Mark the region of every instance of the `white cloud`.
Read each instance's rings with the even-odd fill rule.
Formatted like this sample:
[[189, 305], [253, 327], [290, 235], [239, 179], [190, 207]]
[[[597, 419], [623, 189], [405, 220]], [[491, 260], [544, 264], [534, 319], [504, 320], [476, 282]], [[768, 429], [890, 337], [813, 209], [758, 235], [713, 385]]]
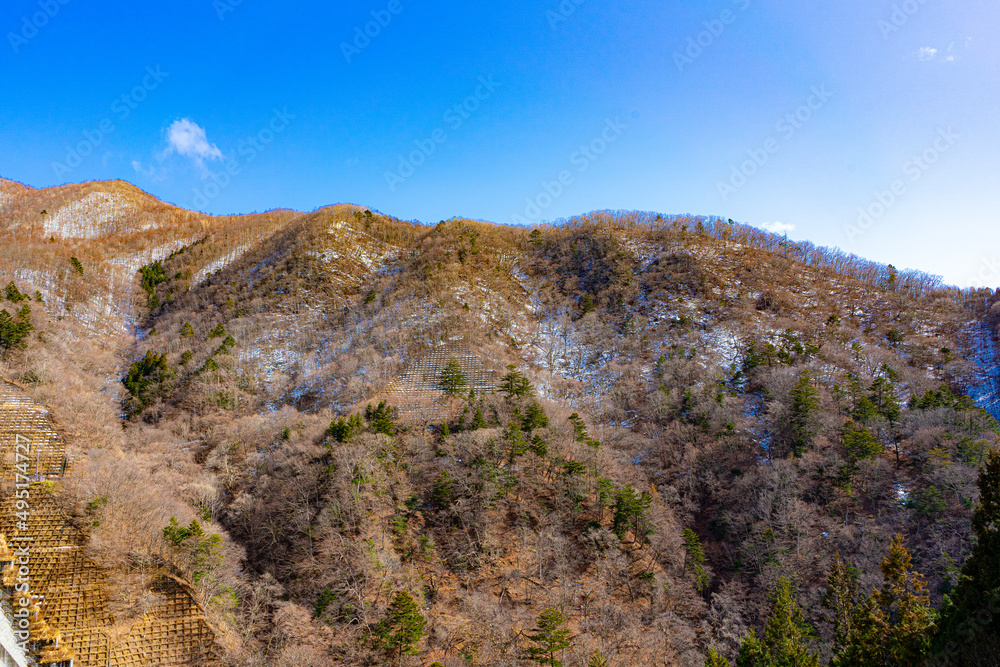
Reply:
[[166, 130], [167, 146], [164, 157], [175, 152], [180, 155], [191, 159], [193, 163], [201, 169], [205, 171], [204, 160], [222, 160], [222, 153], [216, 145], [208, 143], [206, 130], [187, 118], [174, 121]]
[[934, 60], [938, 52], [937, 48], [929, 47], [922, 47], [918, 53], [918, 58], [924, 62], [928, 62]]
[[775, 234], [786, 234], [795, 230], [795, 225], [776, 221], [777, 222], [765, 222], [760, 226], [765, 230]]
[[[947, 55], [944, 60], [944, 62], [956, 62], [958, 56], [954, 53], [955, 49], [955, 45], [954, 42], [950, 43], [948, 48]], [[966, 48], [968, 48], [968, 41], [966, 44]]]

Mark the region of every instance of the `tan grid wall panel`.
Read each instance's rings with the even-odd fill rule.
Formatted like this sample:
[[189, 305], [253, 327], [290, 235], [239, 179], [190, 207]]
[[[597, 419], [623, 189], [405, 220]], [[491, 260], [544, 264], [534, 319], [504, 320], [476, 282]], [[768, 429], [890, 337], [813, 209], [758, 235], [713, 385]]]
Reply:
[[3, 463], [4, 473], [10, 475], [14, 473], [10, 467], [14, 462], [18, 435], [30, 441], [28, 457], [30, 475], [57, 476], [64, 474], [66, 462], [66, 440], [56, 427], [48, 410], [35, 402], [16, 386], [5, 381], [0, 381], [0, 459]]
[[[49, 625], [61, 634], [61, 646], [72, 651], [74, 667], [173, 667], [214, 664], [218, 651], [214, 632], [192, 594], [186, 587], [170, 578], [162, 578], [153, 587], [164, 599], [130, 629], [123, 638], [112, 641], [109, 631], [113, 622], [107, 597], [108, 573], [83, 553], [88, 538], [71, 520], [45, 483], [34, 483], [30, 489], [30, 510], [26, 531], [17, 528], [16, 499], [11, 495], [0, 499], [0, 531], [10, 544], [20, 544], [17, 538], [30, 537], [31, 592], [40, 598], [42, 616]], [[41, 475], [58, 477], [66, 473], [65, 439], [47, 410], [33, 401], [16, 385], [0, 380], [0, 459], [3, 475], [13, 478], [17, 435], [30, 439], [30, 476], [37, 470]]]
[[468, 344], [458, 343], [445, 345], [430, 351], [410, 365], [401, 375], [392, 381], [383, 395], [377, 398], [385, 400], [405, 414], [417, 414], [427, 419], [442, 419], [451, 417], [450, 407], [439, 386], [441, 372], [451, 358], [457, 359], [467, 380], [468, 388], [480, 392], [493, 391], [496, 386], [496, 371], [485, 366], [481, 357], [473, 352]]

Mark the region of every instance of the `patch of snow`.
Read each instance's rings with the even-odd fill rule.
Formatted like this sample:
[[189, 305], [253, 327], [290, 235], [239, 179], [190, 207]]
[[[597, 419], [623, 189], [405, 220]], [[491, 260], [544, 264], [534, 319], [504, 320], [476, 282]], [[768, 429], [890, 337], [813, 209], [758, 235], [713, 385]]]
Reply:
[[720, 365], [727, 369], [734, 364], [738, 366], [742, 360], [744, 351], [741, 337], [736, 332], [722, 327], [711, 329], [702, 337], [703, 345], [707, 346], [715, 354]]
[[972, 385], [968, 389], [970, 397], [974, 399], [979, 406], [985, 409], [995, 418], [1000, 420], [1000, 359], [998, 359], [998, 343], [987, 326], [980, 324], [971, 331], [972, 359], [978, 367], [978, 371]]
[[192, 237], [170, 242], [134, 253], [114, 257], [109, 260], [111, 264], [121, 268], [124, 273], [128, 275], [136, 273], [141, 268], [157, 261], [161, 261], [177, 250], [195, 241], [196, 237]]
[[224, 255], [218, 258], [198, 271], [192, 279], [191, 285], [199, 285], [211, 274], [223, 269], [241, 257], [253, 247], [257, 243], [252, 241], [241, 245], [233, 249]]
[[[319, 257], [328, 264], [337, 260], [346, 260], [359, 265], [370, 273], [379, 273], [390, 262], [400, 257], [402, 253], [400, 248], [383, 242], [341, 221], [335, 221], [328, 226], [327, 233], [333, 238], [323, 251], [310, 253]], [[364, 279], [360, 276], [353, 276], [359, 281]]]
[[897, 503], [901, 505], [905, 505], [909, 501], [910, 497], [910, 493], [909, 489], [905, 485], [897, 483], [898, 484], [894, 484], [894, 491], [896, 495]]
[[66, 205], [44, 218], [44, 234], [65, 238], [94, 239], [115, 231], [129, 233], [143, 231], [151, 227], [149, 223], [128, 228], [125, 223], [137, 212], [135, 206], [124, 196], [113, 193], [92, 193], [83, 198]]

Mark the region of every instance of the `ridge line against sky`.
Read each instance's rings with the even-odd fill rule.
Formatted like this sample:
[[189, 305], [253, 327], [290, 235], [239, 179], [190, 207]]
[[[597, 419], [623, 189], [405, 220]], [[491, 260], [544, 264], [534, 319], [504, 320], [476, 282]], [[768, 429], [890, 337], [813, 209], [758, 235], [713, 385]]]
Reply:
[[948, 284], [999, 286], [1000, 140], [990, 110], [1000, 107], [1000, 49], [991, 35], [1000, 24], [1000, 2], [913, 0], [894, 2], [848, 0], [835, 6], [805, 7], [788, 1], [724, 0], [709, 2], [561, 0], [518, 0], [498, 6], [385, 0], [287, 5], [237, 0], [188, 0], [137, 5], [115, 0], [97, 7], [72, 0], [13, 0], [0, 13], [0, 174], [36, 187], [120, 178], [181, 207], [219, 214], [282, 207], [306, 210], [350, 200], [408, 219], [435, 221], [455, 216], [527, 224], [606, 208], [719, 215], [884, 262], [942, 275]]

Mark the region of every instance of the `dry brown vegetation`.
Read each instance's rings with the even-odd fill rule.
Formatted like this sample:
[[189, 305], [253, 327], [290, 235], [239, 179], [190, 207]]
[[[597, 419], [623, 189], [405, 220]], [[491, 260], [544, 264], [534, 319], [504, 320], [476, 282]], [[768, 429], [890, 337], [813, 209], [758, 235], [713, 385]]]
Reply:
[[[982, 383], [975, 361], [995, 348], [996, 295], [943, 288], [935, 280], [721, 221], [603, 212], [532, 231], [457, 219], [425, 227], [352, 206], [212, 220], [149, 201], [121, 184], [98, 184], [22, 194], [0, 214], [6, 240], [0, 275], [33, 294], [35, 270], [57, 280], [31, 314], [36, 329], [26, 349], [6, 352], [0, 373], [32, 382], [32, 392], [75, 433], [77, 481], [63, 489], [77, 515], [97, 522], [89, 534], [95, 556], [119, 573], [118, 614], [132, 619], [150, 604], [133, 584], [151, 567], [167, 568], [190, 579], [228, 644], [232, 665], [387, 665], [375, 637], [394, 592], [408, 590], [419, 602], [428, 630], [409, 665], [525, 665], [526, 634], [544, 608], [557, 607], [567, 616], [574, 640], [561, 656], [565, 665], [585, 665], [598, 648], [615, 665], [701, 665], [710, 645], [731, 659], [747, 629], [762, 625], [776, 581], [790, 577], [817, 636], [814, 648], [829, 657], [832, 628], [822, 598], [834, 553], [855, 565], [864, 588], [876, 585], [890, 537], [901, 532], [939, 605], [969, 552], [977, 465], [998, 438], [994, 419], [959, 397]], [[441, 346], [462, 344], [497, 368], [513, 365], [534, 383], [536, 397], [483, 392], [455, 400], [446, 435], [417, 412], [403, 413], [389, 430], [368, 418], [341, 442], [329, 428], [334, 419], [359, 413], [412, 363]], [[40, 206], [55, 210], [99, 190], [136, 200], [143, 233], [81, 240], [41, 238]], [[91, 303], [96, 289], [118, 289], [90, 273], [156, 248], [161, 278], [147, 295], [134, 274], [116, 298], [130, 299], [140, 335], [95, 334], [93, 322], [58, 303]], [[170, 541], [163, 530], [172, 518], [220, 537], [210, 563]], [[165, 359], [140, 395], [128, 400], [120, 380], [149, 349]], [[845, 435], [848, 421], [870, 434], [878, 450], [859, 454]], [[698, 571], [684, 542], [683, 530], [692, 529], [709, 559]], [[523, 425], [536, 400], [549, 424]], [[638, 514], [627, 514], [628, 499], [647, 499]], [[73, 276], [70, 255], [82, 261], [86, 272]]]

